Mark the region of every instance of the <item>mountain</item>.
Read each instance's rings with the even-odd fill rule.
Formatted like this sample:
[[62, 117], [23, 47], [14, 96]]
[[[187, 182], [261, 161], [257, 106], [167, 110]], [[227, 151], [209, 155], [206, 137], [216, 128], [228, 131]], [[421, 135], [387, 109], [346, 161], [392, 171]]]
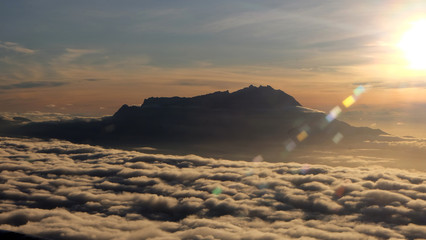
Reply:
[[205, 113], [210, 112], [215, 112], [219, 111], [224, 112], [244, 112], [264, 110], [279, 110], [287, 107], [302, 106], [293, 97], [280, 90], [276, 90], [269, 86], [264, 87], [262, 86], [258, 87], [250, 86], [232, 93], [228, 91], [220, 92], [216, 92], [209, 94], [189, 98], [181, 97], [152, 97], [145, 99], [143, 103], [140, 107], [133, 106], [129, 107], [126, 103], [112, 116], [116, 119], [145, 116], [145, 112], [159, 111], [164, 112], [170, 111], [201, 112]]
[[144, 100], [142, 106], [132, 106], [124, 105], [112, 116], [90, 121], [82, 120], [20, 124], [13, 132], [14, 136], [19, 135], [64, 139], [79, 143], [97, 144], [110, 147], [128, 148], [147, 147], [156, 148], [165, 153], [182, 154], [192, 153], [210, 156], [233, 158], [238, 158], [244, 155], [251, 155], [257, 152], [272, 152], [283, 148], [286, 143], [295, 144], [299, 146], [319, 146], [336, 145], [336, 142], [361, 142], [374, 139], [385, 132], [376, 129], [354, 127], [337, 120], [331, 122], [327, 121], [325, 113], [303, 107], [296, 99], [280, 90], [276, 90], [269, 86], [251, 86], [231, 93], [227, 91], [186, 98], [178, 97], [152, 97]]
[[14, 240], [48, 240], [46, 239], [37, 237], [28, 235], [15, 232], [3, 230], [0, 230], [0, 237], [1, 239]]

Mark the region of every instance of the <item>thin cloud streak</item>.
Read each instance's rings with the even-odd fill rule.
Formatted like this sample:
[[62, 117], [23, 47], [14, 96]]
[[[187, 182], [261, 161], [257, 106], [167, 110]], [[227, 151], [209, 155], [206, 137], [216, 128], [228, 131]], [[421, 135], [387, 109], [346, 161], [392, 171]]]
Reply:
[[57, 87], [62, 86], [67, 84], [69, 83], [63, 82], [58, 82], [40, 81], [29, 81], [25, 82], [22, 82], [14, 84], [4, 85], [0, 85], [0, 90], [22, 89], [36, 88], [47, 87]]
[[[310, 10], [302, 9], [289, 10], [281, 9], [274, 9], [272, 10], [263, 10], [247, 12], [240, 12], [235, 15], [237, 16], [232, 16], [210, 23], [206, 24], [202, 29], [206, 31], [215, 32], [219, 32], [252, 25], [259, 24], [267, 24], [268, 22], [281, 21], [287, 21], [289, 20], [298, 22], [300, 24], [319, 24], [324, 26], [328, 28], [333, 28], [341, 30], [362, 30], [355, 25], [350, 25], [329, 20], [321, 16], [313, 16], [307, 13]], [[316, 9], [315, 8], [314, 12], [324, 14]], [[286, 8], [285, 4], [282, 8]]]
[[85, 55], [92, 54], [102, 53], [104, 51], [97, 49], [78, 49], [66, 48], [65, 50], [66, 52], [62, 55], [57, 58], [54, 62], [58, 61], [62, 63], [68, 63], [81, 57]]
[[22, 46], [18, 43], [12, 42], [4, 42], [0, 41], [0, 48], [6, 49], [7, 50], [19, 53], [29, 54], [33, 54], [37, 51], [27, 48], [26, 48]]

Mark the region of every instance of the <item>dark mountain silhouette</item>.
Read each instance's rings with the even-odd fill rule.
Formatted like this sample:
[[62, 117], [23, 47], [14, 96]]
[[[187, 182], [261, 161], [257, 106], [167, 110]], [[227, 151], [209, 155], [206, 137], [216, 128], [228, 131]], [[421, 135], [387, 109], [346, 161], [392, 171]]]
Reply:
[[28, 235], [15, 232], [3, 230], [0, 230], [0, 239], [11, 240], [47, 240], [49, 239], [41, 238], [37, 237]]
[[169, 98], [154, 98], [152, 97], [145, 100], [141, 107], [143, 108], [162, 107], [177, 107], [192, 108], [215, 109], [226, 109], [238, 111], [263, 108], [272, 109], [293, 106], [302, 106], [293, 97], [280, 90], [276, 90], [269, 86], [265, 87], [261, 86], [257, 88], [252, 85], [248, 87], [232, 93], [228, 91], [221, 92], [217, 92], [205, 95], [188, 98], [175, 97]]
[[34, 123], [23, 124], [21, 120], [9, 135], [30, 136], [45, 138], [56, 138], [69, 140], [73, 142], [95, 144], [112, 147], [129, 148], [145, 146], [157, 148], [163, 152], [187, 154], [192, 153], [217, 157], [238, 158], [247, 154], [251, 155], [255, 152], [270, 152], [274, 149], [282, 149], [285, 141], [293, 141], [299, 145], [305, 145], [326, 146], [335, 143], [331, 140], [338, 134], [344, 136], [342, 141], [351, 142], [360, 142], [373, 139], [385, 132], [368, 128], [354, 127], [337, 120], [330, 122], [326, 120], [323, 112], [305, 108], [291, 96], [280, 90], [276, 90], [269, 86], [249, 87], [230, 93], [226, 91], [188, 98], [175, 97], [167, 98], [146, 98], [141, 106], [133, 106], [123, 105], [113, 116], [91, 121], [80, 120]]

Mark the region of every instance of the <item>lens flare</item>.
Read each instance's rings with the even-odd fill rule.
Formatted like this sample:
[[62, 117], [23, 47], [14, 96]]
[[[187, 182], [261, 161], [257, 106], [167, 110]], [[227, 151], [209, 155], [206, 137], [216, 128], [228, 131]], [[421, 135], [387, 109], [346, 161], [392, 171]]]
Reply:
[[361, 85], [359, 86], [355, 89], [353, 91], [355, 97], [358, 97], [366, 91], [365, 87]]
[[257, 155], [257, 156], [253, 158], [252, 162], [262, 162], [264, 160], [262, 155]]
[[304, 131], [302, 131], [297, 135], [297, 139], [300, 143], [301, 142], [307, 138], [308, 137], [308, 133], [307, 132], [303, 130]]
[[338, 144], [343, 138], [344, 137], [342, 133], [338, 132], [339, 133], [336, 133], [332, 139], [332, 141], [336, 144]]
[[285, 142], [285, 147], [288, 152], [289, 152], [293, 151], [296, 147], [296, 143], [292, 140], [289, 140], [286, 144]]
[[343, 100], [342, 104], [347, 108], [354, 104], [356, 100], [353, 96], [350, 96], [348, 97], [344, 100]]
[[[342, 107], [348, 108], [352, 106], [367, 89], [361, 85], [353, 90], [353, 94], [343, 100], [342, 103], [343, 106], [339, 105], [334, 107], [325, 117], [320, 119], [319, 122], [308, 124], [303, 125], [299, 130], [298, 134], [288, 139], [284, 142], [285, 151], [281, 154], [283, 158], [287, 157], [289, 153], [293, 151], [297, 146], [300, 143], [312, 135], [319, 130], [323, 131], [336, 119], [337, 119], [342, 112]], [[344, 136], [342, 133], [338, 132], [334, 134], [331, 140], [336, 144], [340, 143]], [[258, 161], [252, 160], [256, 163]]]
[[310, 168], [309, 164], [304, 164], [300, 170], [300, 174], [304, 175], [308, 173], [310, 169]]
[[328, 122], [332, 122], [333, 121], [339, 116], [342, 111], [342, 109], [338, 106], [337, 106], [333, 108], [326, 117], [326, 119]]
[[222, 189], [220, 187], [216, 187], [216, 188], [212, 190], [212, 194], [216, 195], [216, 196], [222, 193]]

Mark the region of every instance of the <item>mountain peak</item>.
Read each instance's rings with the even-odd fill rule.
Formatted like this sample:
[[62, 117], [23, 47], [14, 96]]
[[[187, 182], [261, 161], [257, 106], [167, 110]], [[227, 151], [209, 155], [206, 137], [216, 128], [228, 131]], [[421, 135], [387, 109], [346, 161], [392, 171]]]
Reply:
[[245, 88], [250, 89], [269, 89], [274, 90], [270, 85], [266, 85], [266, 86], [259, 85], [259, 87], [257, 87], [252, 84], [248, 87]]

